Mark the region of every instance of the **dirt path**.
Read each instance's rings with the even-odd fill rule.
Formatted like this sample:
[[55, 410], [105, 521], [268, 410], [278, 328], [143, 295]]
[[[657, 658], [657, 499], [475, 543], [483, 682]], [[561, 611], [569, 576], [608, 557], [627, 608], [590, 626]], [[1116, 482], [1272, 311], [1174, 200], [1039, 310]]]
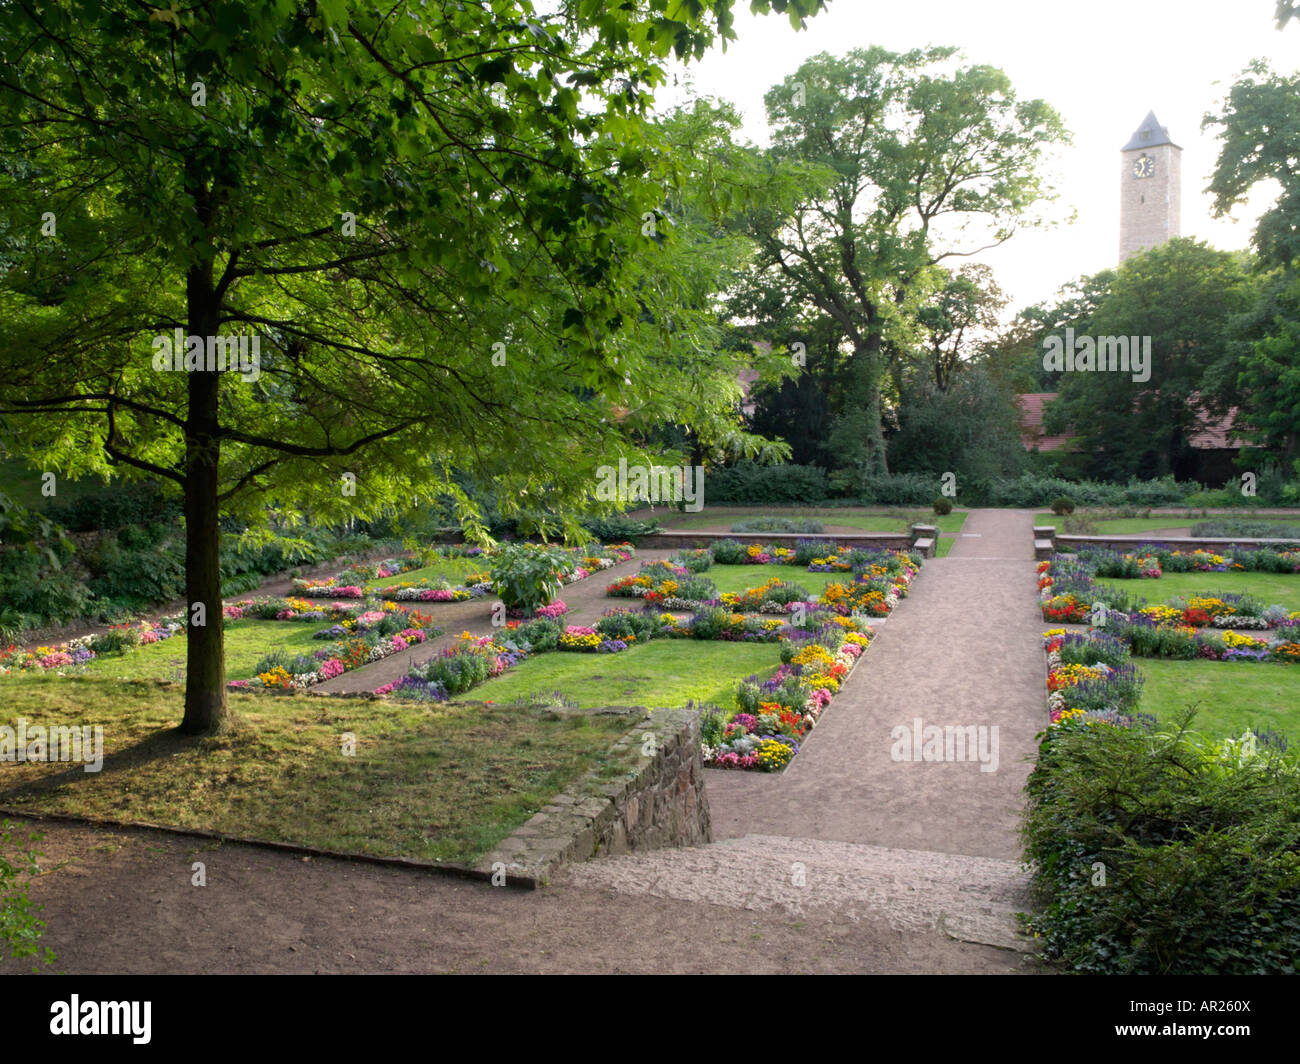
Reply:
[[[49, 826], [41, 847], [48, 872], [33, 883], [31, 894], [49, 925], [42, 941], [59, 955], [54, 970], [71, 974], [196, 973], [903, 973], [1012, 974], [1037, 970], [1031, 961], [1011, 951], [951, 941], [935, 931], [902, 932], [862, 911], [855, 920], [835, 910], [800, 916], [564, 885], [528, 893], [409, 870], [297, 857], [246, 846], [202, 844], [158, 831], [111, 832], [70, 825]], [[0, 975], [28, 972], [31, 961], [0, 960]], [[204, 862], [207, 886], [192, 886], [195, 861]]]

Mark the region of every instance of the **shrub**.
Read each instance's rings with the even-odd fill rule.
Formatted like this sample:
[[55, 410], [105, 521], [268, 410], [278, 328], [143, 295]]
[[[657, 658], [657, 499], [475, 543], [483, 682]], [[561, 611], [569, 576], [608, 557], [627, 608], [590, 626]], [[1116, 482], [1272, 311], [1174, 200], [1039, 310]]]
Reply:
[[559, 622], [545, 618], [538, 618], [522, 624], [511, 632], [512, 641], [521, 646], [526, 644], [530, 651], [536, 653], [552, 651], [557, 649], [562, 628]]
[[631, 636], [638, 642], [645, 642], [653, 639], [658, 629], [657, 623], [652, 616], [639, 612], [628, 610], [614, 610], [603, 615], [594, 626], [605, 638], [628, 640]]
[[747, 556], [747, 550], [746, 546], [733, 539], [715, 540], [708, 548], [714, 562], [718, 564], [744, 564]]
[[533, 610], [548, 603], [563, 587], [561, 577], [571, 566], [571, 556], [557, 548], [525, 543], [506, 543], [501, 546], [494, 556], [490, 575], [496, 591], [507, 608]]
[[[1030, 920], [1030, 928], [1042, 937], [1045, 955], [1077, 971], [1100, 974], [1293, 974], [1300, 951], [1300, 776], [1295, 759], [1264, 746], [1252, 757], [1231, 740], [1208, 746], [1196, 745], [1186, 734], [1192, 715], [1187, 713], [1177, 734], [1150, 733], [1138, 728], [1069, 722], [1051, 727], [1027, 784], [1028, 804], [1022, 831], [1041, 913]], [[1104, 887], [1094, 881], [1099, 866], [1106, 878]]]
[[936, 497], [933, 501], [932, 506], [935, 513], [940, 516], [951, 514], [953, 505], [950, 499], [943, 497]]
[[[27, 893], [28, 881], [19, 881], [19, 874], [34, 875], [39, 873], [37, 855], [31, 848], [32, 843], [39, 841], [41, 835], [31, 834], [15, 843], [14, 826], [7, 820], [0, 820], [0, 957], [6, 953], [13, 958], [33, 957], [47, 964], [53, 963], [56, 955], [47, 947], [38, 947], [38, 939], [46, 925], [37, 915], [41, 907], [32, 905]], [[39, 971], [39, 966], [34, 964], [33, 971]]]
[[733, 466], [708, 470], [706, 477], [705, 488], [709, 502], [713, 504], [725, 503], [743, 505], [788, 504], [814, 504], [831, 494], [826, 473], [819, 467], [793, 464], [766, 466], [750, 462], [740, 462]]
[[1051, 502], [1051, 509], [1054, 514], [1061, 515], [1073, 514], [1075, 507], [1075, 503], [1069, 496], [1059, 496]]
[[706, 572], [711, 566], [714, 558], [708, 549], [702, 548], [680, 551], [671, 558], [672, 563], [687, 569], [694, 573]]
[[617, 515], [610, 517], [600, 517], [584, 519], [581, 523], [582, 527], [602, 543], [615, 543], [630, 542], [636, 545], [641, 537], [662, 531], [663, 526], [656, 520], [646, 521], [634, 520], [622, 515]]
[[820, 534], [824, 529], [823, 524], [817, 520], [806, 518], [795, 518], [768, 516], [740, 520], [731, 526], [732, 533], [750, 533], [763, 532]]

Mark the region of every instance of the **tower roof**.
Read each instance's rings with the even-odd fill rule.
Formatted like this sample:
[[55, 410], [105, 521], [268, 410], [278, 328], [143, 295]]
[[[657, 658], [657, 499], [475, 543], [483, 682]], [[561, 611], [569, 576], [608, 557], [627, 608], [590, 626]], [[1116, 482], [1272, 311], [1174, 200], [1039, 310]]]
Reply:
[[1168, 144], [1176, 148], [1182, 149], [1172, 141], [1166, 128], [1160, 125], [1153, 111], [1149, 111], [1146, 117], [1121, 151], [1128, 151]]

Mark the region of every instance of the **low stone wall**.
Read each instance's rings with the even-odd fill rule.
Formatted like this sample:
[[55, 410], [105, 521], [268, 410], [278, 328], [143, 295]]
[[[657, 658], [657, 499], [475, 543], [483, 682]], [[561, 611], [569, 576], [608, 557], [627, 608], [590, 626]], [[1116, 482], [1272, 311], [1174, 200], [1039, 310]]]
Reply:
[[[613, 745], [612, 758], [631, 767], [612, 781], [597, 768], [578, 780], [473, 866], [482, 874], [503, 873], [510, 879], [545, 884], [560, 864], [641, 850], [702, 844], [713, 840], [699, 744], [699, 718], [698, 711], [658, 709], [649, 712], [631, 711], [638, 721]], [[616, 709], [602, 712], [630, 712]]]
[[[1234, 547], [1253, 549], [1268, 547], [1280, 550], [1297, 548], [1298, 541], [1273, 538], [1251, 538], [1157, 537], [1149, 535], [1105, 535], [1101, 536], [1057, 535], [1051, 530], [1050, 541], [1055, 552], [1075, 552], [1085, 549], [1105, 549], [1130, 552], [1143, 545], [1159, 543], [1177, 550], [1192, 551], [1199, 549], [1221, 553]], [[1043, 529], [1035, 529], [1036, 540]]]

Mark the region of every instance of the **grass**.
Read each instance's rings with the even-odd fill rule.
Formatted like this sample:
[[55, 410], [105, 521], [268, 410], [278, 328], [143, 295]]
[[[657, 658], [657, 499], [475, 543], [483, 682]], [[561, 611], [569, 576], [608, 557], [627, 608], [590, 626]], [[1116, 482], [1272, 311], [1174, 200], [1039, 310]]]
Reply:
[[[587, 769], [608, 767], [612, 742], [631, 726], [627, 717], [561, 718], [541, 707], [437, 704], [230, 694], [230, 705], [241, 719], [232, 734], [207, 738], [184, 738], [172, 730], [182, 716], [182, 689], [172, 684], [73, 677], [45, 677], [6, 687], [6, 718], [26, 717], [28, 724], [102, 724], [106, 763], [99, 774], [56, 763], [7, 763], [0, 779], [0, 805], [16, 809], [211, 830], [243, 837], [427, 860], [472, 861], [493, 847]], [[342, 755], [342, 734], [356, 735], [356, 755]]]
[[[1073, 515], [1077, 520], [1082, 519], [1096, 529], [1095, 535], [1130, 535], [1165, 529], [1189, 527], [1203, 518], [1175, 514], [1148, 518], [1093, 518], [1086, 515]], [[1067, 528], [1067, 518], [1050, 513], [1034, 514], [1034, 525], [1039, 526], [1054, 526], [1059, 534], [1071, 534]]]
[[1294, 665], [1263, 662], [1174, 661], [1153, 659], [1134, 659], [1145, 680], [1140, 710], [1154, 715], [1163, 724], [1171, 724], [1188, 704], [1200, 704], [1191, 728], [1206, 738], [1240, 737], [1246, 729], [1283, 732], [1292, 746], [1300, 742], [1300, 669]]
[[[225, 624], [226, 673], [229, 680], [253, 677], [255, 665], [273, 649], [282, 648], [294, 654], [311, 654], [327, 643], [312, 638], [313, 633], [328, 625], [323, 622], [305, 622], [244, 619]], [[182, 680], [186, 662], [186, 637], [179, 633], [169, 639], [129, 650], [123, 654], [98, 658], [85, 665], [90, 675], [136, 680], [159, 679]]]
[[[873, 512], [857, 508], [803, 508], [793, 509], [775, 508], [711, 508], [701, 513], [680, 513], [671, 511], [653, 516], [669, 529], [687, 531], [713, 527], [727, 527], [746, 518], [762, 516], [804, 517], [819, 520], [826, 526], [843, 526], [866, 532], [908, 532], [913, 524], [934, 524], [941, 532], [955, 533], [960, 531], [967, 515], [959, 511], [940, 516], [929, 510], [893, 510]], [[718, 538], [724, 538], [726, 533], [721, 531]]]
[[821, 593], [829, 583], [838, 581], [845, 582], [852, 580], [853, 574], [849, 572], [808, 572], [805, 567], [778, 564], [758, 565], [715, 565], [702, 574], [714, 582], [720, 592], [736, 593], [760, 586], [774, 577], [804, 587], [815, 597]]
[[1156, 580], [1126, 580], [1106, 579], [1097, 582], [1146, 597], [1149, 604], [1163, 603], [1176, 596], [1215, 595], [1225, 592], [1252, 595], [1267, 605], [1280, 604], [1293, 611], [1300, 610], [1300, 574], [1293, 575], [1249, 572], [1192, 572], [1188, 573], [1166, 573]]
[[444, 580], [454, 586], [463, 584], [467, 575], [480, 573], [483, 567], [480, 559], [463, 558], [451, 558], [392, 577], [370, 581], [365, 585], [367, 589], [377, 589], [401, 583], [436, 583]]
[[682, 707], [690, 700], [731, 708], [737, 682], [755, 673], [765, 679], [775, 672], [780, 663], [777, 644], [697, 641], [681, 639], [658, 639], [616, 654], [604, 655], [558, 652], [532, 657], [473, 690], [475, 697], [501, 703], [555, 692], [585, 708], [607, 706]]

